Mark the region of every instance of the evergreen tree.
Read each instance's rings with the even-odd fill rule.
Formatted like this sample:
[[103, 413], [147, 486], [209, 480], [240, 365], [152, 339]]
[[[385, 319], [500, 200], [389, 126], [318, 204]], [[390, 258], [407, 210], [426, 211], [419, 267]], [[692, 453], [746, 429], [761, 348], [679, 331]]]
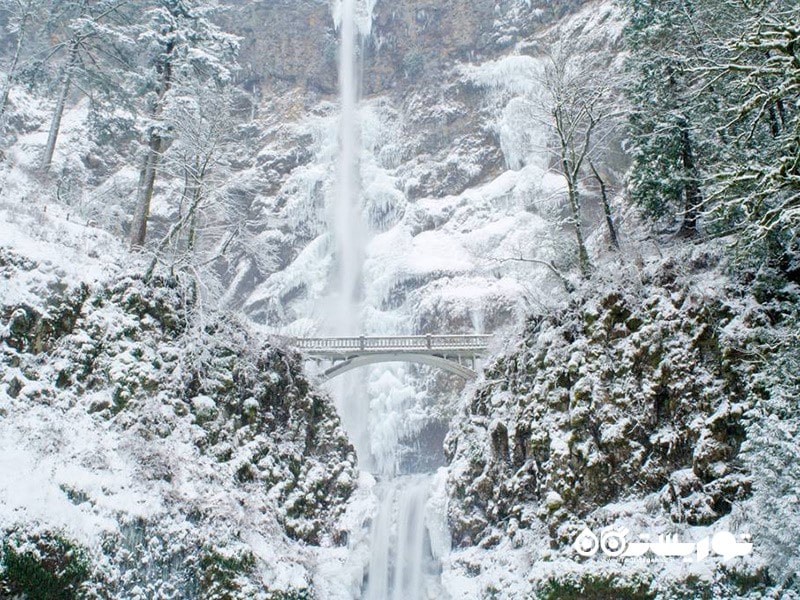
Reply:
[[632, 105], [628, 147], [633, 159], [630, 180], [632, 198], [653, 218], [683, 216], [682, 233], [694, 234], [701, 211], [707, 218], [705, 223], [721, 232], [732, 232], [749, 245], [754, 241], [765, 242], [767, 256], [780, 256], [788, 262], [797, 251], [796, 232], [800, 216], [800, 5], [788, 0], [667, 0], [623, 0], [630, 18], [624, 34], [630, 51], [628, 95]]
[[632, 159], [630, 182], [632, 199], [654, 218], [681, 218], [680, 234], [694, 236], [698, 229], [698, 218], [703, 201], [703, 190], [701, 182], [701, 148], [704, 137], [698, 126], [699, 95], [695, 94], [697, 79], [690, 67], [690, 60], [702, 49], [694, 25], [697, 17], [689, 0], [625, 0], [629, 21], [625, 30], [625, 37], [630, 54], [627, 64], [629, 79], [626, 91], [631, 106], [628, 148]]
[[771, 576], [780, 589], [788, 590], [800, 584], [800, 502], [798, 498], [798, 482], [800, 478], [800, 289], [774, 270], [767, 267], [761, 269], [753, 286], [758, 303], [754, 310], [769, 314], [769, 318], [751, 318], [754, 327], [737, 329], [733, 336], [743, 336], [737, 341], [747, 350], [741, 367], [748, 373], [747, 399], [751, 407], [743, 456], [753, 477], [753, 494], [745, 506], [747, 517], [757, 538], [759, 554], [767, 561]]

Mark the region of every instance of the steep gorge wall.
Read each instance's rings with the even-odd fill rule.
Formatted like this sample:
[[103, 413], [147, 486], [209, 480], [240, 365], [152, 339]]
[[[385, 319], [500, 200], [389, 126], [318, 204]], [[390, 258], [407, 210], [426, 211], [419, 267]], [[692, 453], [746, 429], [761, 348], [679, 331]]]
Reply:
[[[534, 61], [525, 55], [541, 51], [535, 40], [549, 29], [583, 10], [585, 21], [592, 5], [609, 12], [603, 2], [562, 3], [476, 0], [468, 2], [377, 2], [374, 8], [372, 33], [363, 46], [362, 170], [363, 212], [371, 241], [382, 235], [402, 238], [393, 243], [398, 249], [416, 244], [424, 256], [451, 254], [441, 244], [453, 238], [452, 248], [466, 245], [458, 237], [479, 231], [465, 261], [401, 261], [385, 255], [387, 241], [368, 249], [364, 283], [369, 302], [388, 316], [428, 327], [449, 327], [432, 313], [420, 315], [416, 305], [441, 303], [446, 295], [455, 319], [452, 327], [475, 326], [451, 297], [462, 295], [466, 277], [478, 277], [488, 290], [498, 287], [496, 280], [509, 276], [492, 294], [492, 301], [470, 302], [472, 312], [501, 305], [495, 327], [513, 321], [523, 294], [515, 285], [515, 265], [495, 263], [487, 256], [496, 250], [507, 256], [521, 252], [533, 255], [550, 242], [527, 248], [547, 235], [539, 204], [551, 191], [540, 192], [542, 173], [520, 173], [525, 161], [507, 154], [499, 129], [512, 126], [527, 145], [544, 146], [530, 118], [512, 125], [502, 123], [504, 108], [516, 93], [493, 88], [509, 78], [514, 86]], [[318, 316], [312, 299], [328, 294], [335, 259], [327, 240], [335, 182], [335, 131], [337, 115], [337, 39], [329, 2], [233, 3], [225, 18], [227, 27], [245, 37], [241, 55], [243, 84], [257, 96], [256, 118], [247, 128], [248, 144], [256, 143], [250, 169], [243, 171], [253, 244], [238, 258], [235, 296], [252, 318], [278, 327]], [[606, 33], [585, 31], [606, 44]]]
[[0, 299], [0, 456], [0, 493], [0, 596], [23, 594], [50, 598], [95, 597], [265, 598], [305, 596], [311, 580], [300, 543], [338, 545], [344, 540], [336, 525], [356, 482], [355, 455], [329, 398], [310, 386], [302, 372], [300, 357], [264, 341], [236, 316], [198, 312], [192, 286], [180, 278], [118, 277], [104, 285], [70, 287], [56, 266], [1, 248], [0, 285], [14, 295]]
[[[762, 404], [785, 393], [775, 380], [766, 389], [761, 382], [774, 370], [763, 358], [776, 348], [765, 330], [793, 327], [795, 286], [773, 283], [769, 271], [732, 276], [724, 249], [713, 244], [668, 248], [666, 257], [639, 268], [604, 274], [572, 294], [569, 306], [530, 319], [517, 348], [487, 367], [484, 378], [455, 419], [445, 444], [449, 462], [450, 524], [456, 546], [454, 563], [476, 578], [518, 551], [530, 575], [505, 574], [507, 590], [497, 598], [517, 598], [523, 589], [537, 598], [572, 598], [591, 591], [597, 598], [755, 598], [781, 579], [776, 560], [767, 571], [762, 560], [770, 554], [774, 526], [766, 525], [753, 493], [769, 494], [760, 465], [765, 454], [752, 453], [760, 442], [750, 439]], [[596, 534], [609, 529], [626, 532], [628, 542], [655, 538], [656, 532], [674, 533], [683, 541], [697, 541], [720, 530], [753, 536], [754, 555], [737, 561], [685, 560], [680, 570], [651, 556], [644, 559], [580, 558], [571, 546], [586, 527]]]
[[[732, 287], [712, 291], [692, 282], [693, 276], [705, 277], [709, 262], [720, 258], [701, 253], [695, 256], [669, 260], [644, 273], [640, 284], [627, 293], [617, 286], [590, 286], [591, 291], [564, 310], [530, 320], [521, 349], [486, 369], [486, 382], [471, 401], [465, 419], [458, 421], [449, 444], [455, 493], [466, 502], [455, 511], [456, 539], [468, 544], [490, 541], [492, 526], [512, 520], [529, 526], [526, 502], [538, 507], [556, 546], [570, 544], [590, 511], [633, 494], [656, 493], [660, 503], [675, 521], [698, 525], [710, 524], [729, 512], [733, 503], [749, 494], [749, 483], [736, 459], [744, 434], [746, 376], [739, 362], [742, 350], [727, 332], [744, 304], [728, 295]], [[491, 457], [484, 456], [481, 448], [492, 447]]]
[[[363, 58], [363, 94], [368, 97], [389, 92], [404, 95], [421, 80], [432, 86], [441, 84], [440, 76], [456, 63], [486, 61], [507, 52], [514, 44], [586, 4], [588, 0], [576, 0], [553, 3], [540, 0], [446, 0], [402, 0], [393, 2], [378, 0], [373, 11], [373, 34], [366, 44]], [[247, 2], [240, 0], [226, 0], [230, 10], [223, 13], [222, 20], [228, 30], [242, 36], [241, 61], [246, 73], [267, 90], [288, 86], [329, 97], [337, 94], [337, 36], [331, 14], [332, 0], [286, 0]]]

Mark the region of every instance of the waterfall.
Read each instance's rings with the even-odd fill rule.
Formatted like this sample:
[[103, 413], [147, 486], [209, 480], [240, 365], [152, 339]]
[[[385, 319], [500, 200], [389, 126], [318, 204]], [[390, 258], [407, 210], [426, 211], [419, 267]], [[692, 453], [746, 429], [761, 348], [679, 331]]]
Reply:
[[[372, 525], [369, 569], [364, 599], [369, 600], [421, 600], [430, 596], [429, 592], [435, 587], [438, 574], [431, 550], [431, 545], [426, 525], [426, 505], [433, 475], [409, 475], [392, 478], [379, 486], [379, 511]], [[443, 597], [438, 592], [436, 598]]]
[[[361, 597], [366, 600], [419, 600], [430, 597], [443, 598], [439, 583], [438, 562], [434, 558], [428, 524], [431, 519], [428, 503], [434, 474], [404, 474], [400, 464], [402, 424], [399, 418], [408, 390], [389, 390], [387, 402], [370, 402], [367, 392], [367, 378], [357, 371], [336, 379], [332, 389], [344, 426], [357, 449], [360, 469], [373, 472], [379, 482], [374, 488], [377, 510], [372, 519], [368, 538], [369, 551]], [[339, 149], [336, 173], [337, 177], [330, 221], [336, 269], [331, 305], [334, 311], [331, 329], [337, 335], [363, 335], [362, 313], [364, 300], [362, 274], [368, 232], [362, 212], [361, 167], [362, 147], [360, 101], [362, 44], [370, 34], [375, 0], [334, 0], [332, 5], [334, 20], [340, 36], [339, 59], [340, 113], [338, 132]]]
[[[366, 238], [361, 205], [361, 188], [360, 157], [361, 153], [360, 84], [361, 78], [360, 57], [361, 43], [370, 32], [372, 3], [368, 6], [367, 27], [359, 17], [359, 0], [335, 0], [332, 6], [334, 22], [340, 37], [338, 65], [340, 100], [340, 113], [338, 127], [338, 149], [334, 195], [330, 222], [336, 270], [332, 287], [334, 291], [330, 303], [333, 312], [329, 317], [330, 331], [336, 335], [358, 335], [362, 333], [360, 291], [362, 286], [361, 275]], [[361, 468], [365, 469], [370, 458], [368, 414], [364, 408], [369, 401], [364, 391], [365, 385], [362, 374], [357, 372], [344, 375], [333, 383], [332, 390], [343, 423], [358, 453]]]
[[359, 34], [356, 18], [356, 0], [341, 0], [339, 28], [340, 32], [339, 63], [339, 82], [341, 102], [339, 132], [339, 153], [333, 227], [337, 261], [336, 328], [339, 335], [352, 335], [358, 333], [358, 302], [361, 266], [363, 259], [364, 235], [360, 208], [359, 153], [361, 141], [359, 117], [359, 89], [360, 85], [358, 47]]

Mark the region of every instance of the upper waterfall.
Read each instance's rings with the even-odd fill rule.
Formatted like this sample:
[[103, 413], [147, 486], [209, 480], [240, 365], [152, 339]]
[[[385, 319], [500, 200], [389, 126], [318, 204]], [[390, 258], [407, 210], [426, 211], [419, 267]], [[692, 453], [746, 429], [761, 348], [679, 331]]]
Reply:
[[342, 30], [343, 22], [347, 20], [345, 16], [348, 11], [348, 6], [350, 4], [352, 20], [359, 35], [363, 38], [365, 38], [371, 35], [373, 20], [373, 12], [378, 0], [331, 0], [331, 10], [335, 26], [337, 30]]
[[340, 100], [341, 105], [338, 132], [339, 152], [332, 220], [333, 245], [336, 258], [336, 277], [335, 288], [336, 320], [333, 327], [340, 334], [356, 334], [360, 327], [358, 316], [361, 291], [361, 272], [363, 267], [366, 233], [361, 207], [361, 176], [360, 172], [361, 130], [359, 107], [361, 79], [360, 43], [371, 32], [372, 12], [375, 1], [339, 0], [332, 7], [334, 21], [340, 34], [338, 65]]

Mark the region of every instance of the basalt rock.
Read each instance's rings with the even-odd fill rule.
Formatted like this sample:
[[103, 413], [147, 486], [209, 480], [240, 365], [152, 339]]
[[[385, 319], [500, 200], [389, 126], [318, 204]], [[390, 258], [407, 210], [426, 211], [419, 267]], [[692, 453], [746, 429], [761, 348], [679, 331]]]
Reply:
[[[567, 309], [531, 320], [518, 351], [500, 358], [486, 371], [486, 381], [459, 417], [447, 441], [453, 501], [450, 517], [455, 542], [466, 546], [488, 538], [510, 521], [530, 525], [533, 512], [548, 526], [554, 548], [570, 543], [576, 525], [601, 506], [628, 498], [654, 494], [674, 521], [706, 526], [729, 512], [733, 503], [749, 496], [751, 484], [738, 456], [745, 433], [745, 376], [730, 357], [737, 342], [721, 333], [739, 312], [722, 291], [711, 297], [703, 295], [684, 270], [665, 285], [664, 273], [656, 268], [652, 282], [634, 291], [621, 287], [589, 288]], [[558, 496], [557, 508], [549, 499]]]

